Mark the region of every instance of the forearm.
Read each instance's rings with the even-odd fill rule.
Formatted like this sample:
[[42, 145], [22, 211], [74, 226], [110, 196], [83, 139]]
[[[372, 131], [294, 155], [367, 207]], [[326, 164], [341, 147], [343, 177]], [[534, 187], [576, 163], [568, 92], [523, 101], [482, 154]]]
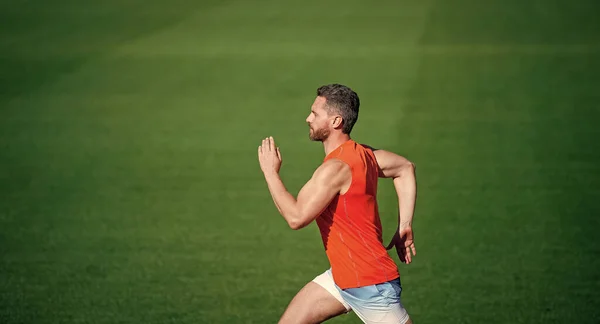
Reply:
[[393, 179], [394, 185], [398, 196], [399, 206], [399, 229], [401, 230], [408, 227], [412, 227], [413, 218], [415, 209], [417, 192], [416, 175], [415, 177], [414, 166], [406, 170], [402, 175]]
[[279, 212], [284, 218], [290, 226], [296, 222], [296, 216], [297, 202], [295, 198], [288, 192], [278, 174], [265, 174], [265, 178], [270, 192], [273, 200]]

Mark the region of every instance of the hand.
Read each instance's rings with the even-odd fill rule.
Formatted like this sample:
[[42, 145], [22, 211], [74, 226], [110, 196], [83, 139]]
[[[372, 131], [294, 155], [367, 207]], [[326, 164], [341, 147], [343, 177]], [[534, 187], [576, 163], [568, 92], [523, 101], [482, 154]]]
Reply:
[[411, 227], [407, 227], [399, 231], [397, 231], [392, 239], [386, 249], [389, 250], [395, 246], [398, 255], [401, 262], [408, 264], [412, 262], [411, 250], [413, 255], [416, 255], [416, 250], [413, 237], [413, 232]]
[[273, 137], [270, 137], [263, 139], [262, 144], [258, 148], [258, 156], [260, 165], [262, 172], [266, 175], [276, 173], [274, 174], [278, 174], [281, 166], [282, 161], [280, 152], [279, 148], [275, 146], [275, 143]]

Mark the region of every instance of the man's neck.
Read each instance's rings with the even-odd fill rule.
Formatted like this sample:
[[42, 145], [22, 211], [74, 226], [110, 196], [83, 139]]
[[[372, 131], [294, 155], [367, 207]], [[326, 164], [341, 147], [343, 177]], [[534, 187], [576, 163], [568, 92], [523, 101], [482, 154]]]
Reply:
[[341, 145], [350, 140], [350, 136], [347, 134], [339, 133], [341, 134], [330, 135], [323, 143], [324, 148], [326, 156]]

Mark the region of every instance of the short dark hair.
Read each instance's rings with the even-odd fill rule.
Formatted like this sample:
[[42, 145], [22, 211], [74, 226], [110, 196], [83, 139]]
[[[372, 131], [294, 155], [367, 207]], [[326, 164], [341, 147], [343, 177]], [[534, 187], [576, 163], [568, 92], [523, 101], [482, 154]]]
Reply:
[[342, 116], [343, 121], [342, 132], [349, 135], [358, 118], [358, 115], [360, 103], [357, 93], [348, 87], [340, 84], [330, 84], [328, 85], [323, 85], [317, 89], [317, 96], [326, 98], [326, 105]]

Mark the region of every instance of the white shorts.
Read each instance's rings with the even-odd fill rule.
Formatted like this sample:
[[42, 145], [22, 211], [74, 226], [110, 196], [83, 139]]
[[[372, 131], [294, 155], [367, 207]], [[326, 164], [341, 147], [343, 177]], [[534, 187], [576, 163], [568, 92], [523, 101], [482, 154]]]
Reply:
[[325, 289], [345, 307], [347, 311], [353, 310], [364, 323], [373, 324], [377, 323], [382, 324], [405, 324], [409, 318], [408, 314], [400, 301], [400, 296], [402, 290], [399, 279], [393, 280], [379, 284], [356, 288], [344, 289], [339, 288], [335, 283], [331, 273], [331, 268], [322, 274], [316, 277], [313, 281]]

